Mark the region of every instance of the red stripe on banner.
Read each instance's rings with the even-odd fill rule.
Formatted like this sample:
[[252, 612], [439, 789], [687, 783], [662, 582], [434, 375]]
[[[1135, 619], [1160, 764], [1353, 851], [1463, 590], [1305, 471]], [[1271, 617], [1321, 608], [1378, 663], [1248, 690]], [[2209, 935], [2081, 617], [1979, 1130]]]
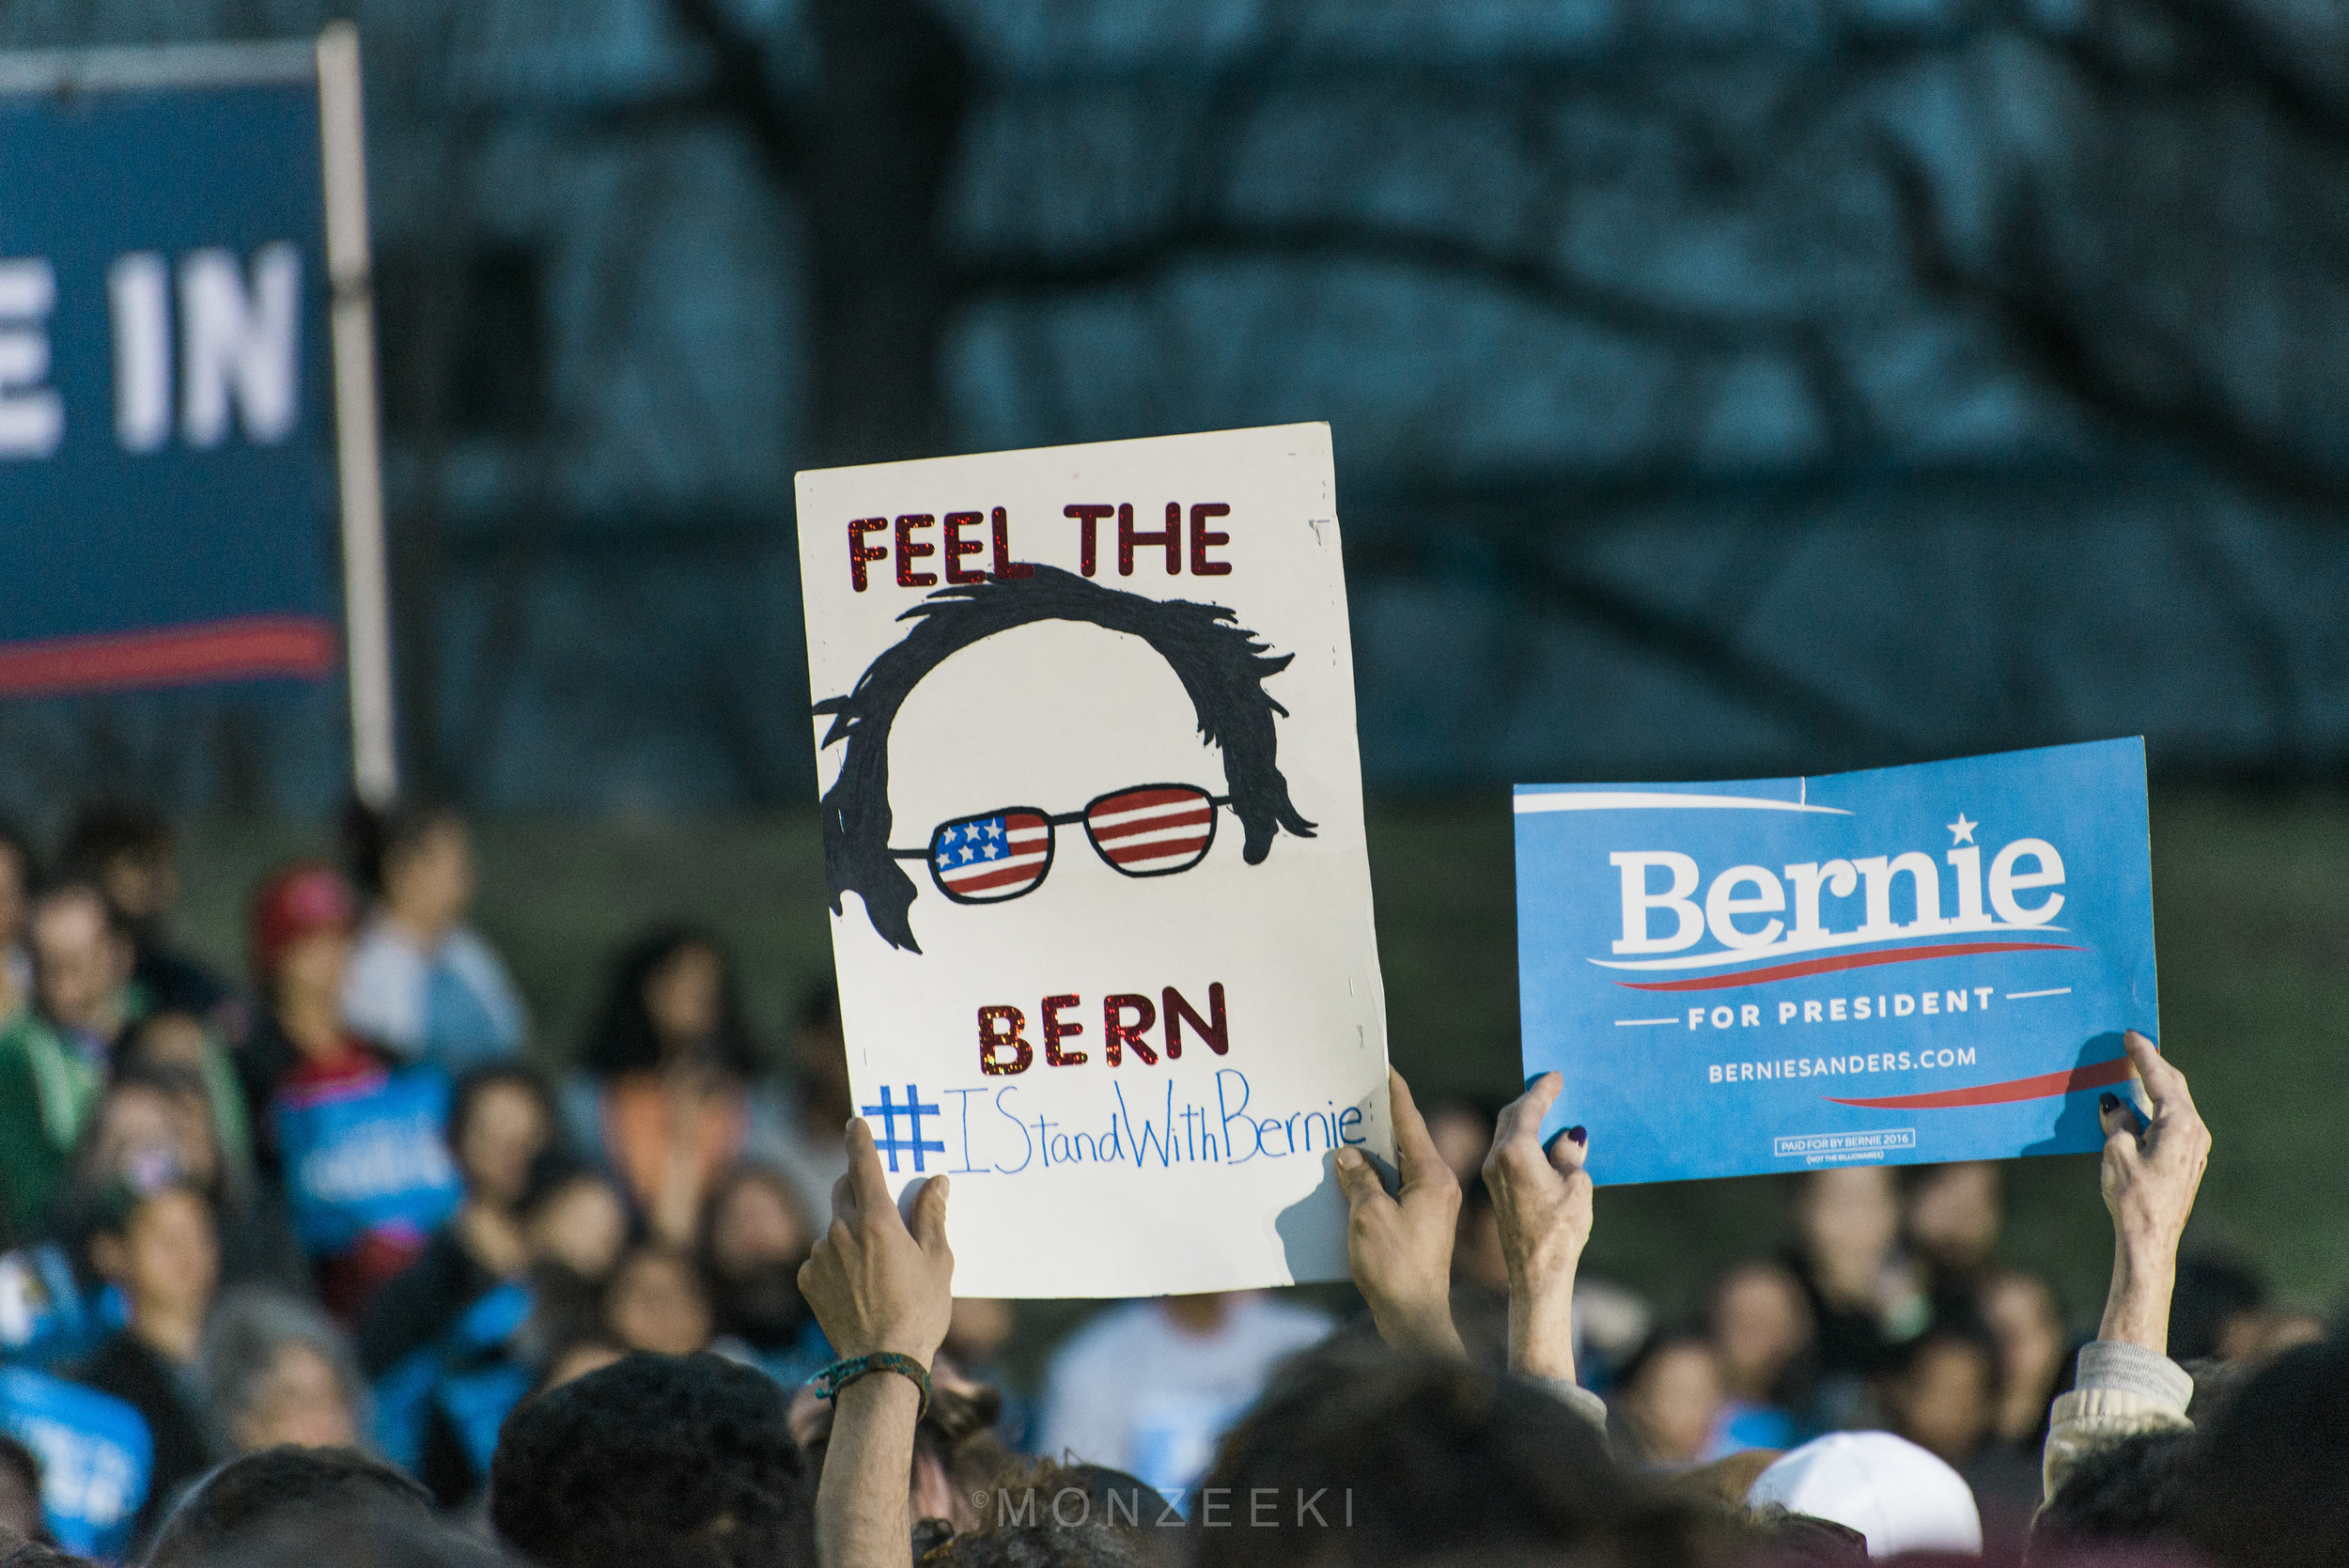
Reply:
[[1872, 1109], [1939, 1109], [1989, 1105], [2060, 1095], [2082, 1090], [2101, 1088], [2126, 1080], [2132, 1074], [2131, 1061], [2124, 1057], [2057, 1072], [1968, 1088], [1882, 1098], [1841, 1098], [1828, 1096], [1830, 1102], [1849, 1107]]
[[2085, 951], [2075, 945], [2028, 942], [1969, 942], [1902, 948], [1842, 955], [1731, 973], [1664, 982], [1618, 982], [1619, 986], [1641, 990], [1672, 992], [1732, 988], [1819, 973], [1945, 957], [2000, 953], [2046, 951]]
[[0, 695], [35, 695], [272, 676], [319, 677], [332, 673], [338, 663], [338, 637], [333, 623], [315, 617], [269, 614], [147, 631], [101, 634], [0, 644]]

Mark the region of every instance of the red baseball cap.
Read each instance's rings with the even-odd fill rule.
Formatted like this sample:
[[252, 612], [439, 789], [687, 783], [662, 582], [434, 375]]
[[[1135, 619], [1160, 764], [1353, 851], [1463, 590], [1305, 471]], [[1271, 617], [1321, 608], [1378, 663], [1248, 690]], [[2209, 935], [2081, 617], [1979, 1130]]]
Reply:
[[288, 948], [301, 939], [323, 928], [350, 932], [358, 923], [355, 900], [340, 874], [324, 862], [311, 861], [287, 865], [270, 876], [255, 892], [248, 911], [249, 958], [257, 978], [268, 980]]

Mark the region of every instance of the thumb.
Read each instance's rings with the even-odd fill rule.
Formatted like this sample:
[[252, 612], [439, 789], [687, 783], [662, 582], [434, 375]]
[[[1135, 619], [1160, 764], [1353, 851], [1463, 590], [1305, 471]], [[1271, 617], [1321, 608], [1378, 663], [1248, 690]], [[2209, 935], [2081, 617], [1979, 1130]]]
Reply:
[[948, 1177], [937, 1174], [926, 1180], [911, 1205], [911, 1234], [924, 1253], [933, 1253], [942, 1250], [946, 1245], [945, 1228], [948, 1193]]
[[1350, 1211], [1358, 1209], [1372, 1197], [1385, 1197], [1384, 1189], [1368, 1159], [1358, 1151], [1344, 1147], [1336, 1153], [1333, 1161], [1336, 1176]]

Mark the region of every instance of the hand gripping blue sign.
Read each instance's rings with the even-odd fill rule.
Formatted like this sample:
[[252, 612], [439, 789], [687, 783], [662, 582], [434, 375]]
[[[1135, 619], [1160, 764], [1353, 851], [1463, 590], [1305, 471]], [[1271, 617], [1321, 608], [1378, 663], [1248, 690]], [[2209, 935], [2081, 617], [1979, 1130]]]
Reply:
[[2132, 1027], [2158, 1038], [2143, 745], [2135, 737], [1808, 779], [1685, 784], [1518, 786], [1514, 798], [1524, 1068], [1564, 1076], [1551, 1123], [1590, 1127], [1590, 1169], [1600, 1185], [1757, 1173], [1855, 1162], [1921, 1163], [2085, 1151], [2102, 1146], [2095, 1095], [2130, 1076], [2120, 1032]]

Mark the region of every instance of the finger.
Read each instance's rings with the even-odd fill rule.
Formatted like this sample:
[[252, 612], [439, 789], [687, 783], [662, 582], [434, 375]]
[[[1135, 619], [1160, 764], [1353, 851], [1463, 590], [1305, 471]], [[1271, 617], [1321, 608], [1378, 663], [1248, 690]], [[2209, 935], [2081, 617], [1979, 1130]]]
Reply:
[[1563, 1174], [1572, 1175], [1585, 1169], [1588, 1154], [1587, 1130], [1579, 1125], [1566, 1128], [1554, 1136], [1544, 1150], [1551, 1166]]
[[1494, 1141], [1496, 1146], [1534, 1133], [1563, 1090], [1563, 1075], [1550, 1070], [1530, 1079], [1523, 1094], [1502, 1109], [1496, 1121]]
[[2114, 1093], [2107, 1092], [2100, 1095], [2098, 1108], [2100, 1126], [2105, 1135], [2107, 1153], [2133, 1164], [2139, 1154], [2140, 1118], [2135, 1108]]
[[946, 1244], [945, 1229], [948, 1193], [948, 1177], [936, 1174], [924, 1181], [912, 1203], [910, 1232], [924, 1252], [934, 1254], [942, 1251]]
[[849, 1167], [848, 1176], [852, 1185], [860, 1210], [866, 1214], [876, 1213], [881, 1208], [894, 1209], [882, 1171], [879, 1154], [868, 1125], [861, 1116], [848, 1122], [846, 1142]]
[[2160, 1054], [2158, 1047], [2147, 1036], [2135, 1030], [2124, 1032], [2123, 1042], [2135, 1071], [2144, 1086], [2155, 1116], [2173, 1108], [2190, 1112], [2194, 1108], [2185, 1075]]
[[861, 1204], [852, 1170], [845, 1172], [833, 1182], [832, 1192], [832, 1219], [833, 1223], [848, 1227], [854, 1224], [861, 1211]]
[[1351, 1214], [1361, 1211], [1367, 1203], [1392, 1203], [1369, 1160], [1359, 1151], [1350, 1147], [1339, 1149], [1334, 1157], [1335, 1174]]
[[1390, 1067], [1391, 1120], [1396, 1141], [1397, 1158], [1403, 1188], [1408, 1189], [1456, 1180], [1442, 1159], [1400, 1073]]

